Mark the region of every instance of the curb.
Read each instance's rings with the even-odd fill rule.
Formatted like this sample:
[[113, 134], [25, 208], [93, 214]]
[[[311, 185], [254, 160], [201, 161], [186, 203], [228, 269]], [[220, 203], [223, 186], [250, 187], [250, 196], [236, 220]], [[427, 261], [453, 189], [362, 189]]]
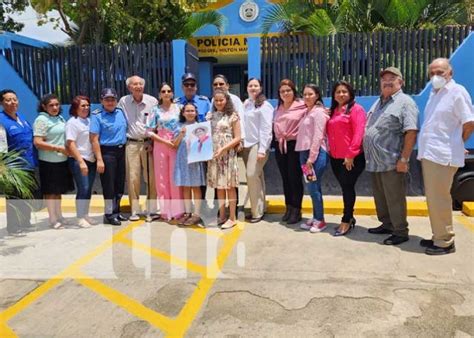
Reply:
[[[428, 210], [426, 202], [418, 198], [411, 199], [410, 196], [407, 200], [407, 212], [408, 216], [428, 216]], [[354, 213], [357, 215], [366, 215], [371, 216], [376, 214], [375, 204], [372, 198], [361, 198], [355, 203]], [[343, 202], [340, 196], [326, 198], [324, 201], [324, 212], [327, 214], [342, 214], [343, 210]], [[274, 197], [267, 198], [267, 213], [272, 214], [283, 214], [285, 210], [284, 198]], [[104, 203], [102, 196], [94, 195], [91, 200], [90, 211], [94, 213], [103, 213]], [[75, 203], [73, 195], [65, 195], [62, 201], [62, 210], [69, 213], [75, 212]], [[474, 217], [474, 202], [464, 202], [462, 212], [467, 216]], [[305, 197], [302, 206], [302, 213], [312, 213], [312, 204], [310, 199]], [[130, 212], [130, 205], [128, 197], [123, 197], [121, 204], [121, 208], [124, 213]], [[0, 212], [5, 212], [5, 199], [0, 197]], [[141, 205], [145, 205], [145, 197], [141, 195], [140, 202]], [[46, 211], [45, 208], [40, 210]]]

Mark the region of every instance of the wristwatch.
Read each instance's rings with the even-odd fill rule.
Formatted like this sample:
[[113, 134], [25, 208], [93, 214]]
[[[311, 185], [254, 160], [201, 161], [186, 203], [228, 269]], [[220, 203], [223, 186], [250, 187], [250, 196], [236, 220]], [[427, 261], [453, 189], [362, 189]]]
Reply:
[[409, 159], [402, 157], [401, 156], [400, 161], [403, 163], [409, 163]]

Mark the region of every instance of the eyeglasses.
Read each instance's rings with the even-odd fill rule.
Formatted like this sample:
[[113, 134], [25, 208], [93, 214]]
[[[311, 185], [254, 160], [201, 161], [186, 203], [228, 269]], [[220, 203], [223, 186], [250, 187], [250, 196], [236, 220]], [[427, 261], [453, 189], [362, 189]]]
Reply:
[[172, 91], [170, 90], [161, 90], [161, 94], [162, 92], [163, 94], [166, 93], [172, 93]]
[[223, 81], [222, 83], [213, 83], [213, 86], [216, 87], [222, 87], [226, 85]]
[[183, 86], [186, 87], [192, 88], [196, 86], [196, 83], [183, 83]]

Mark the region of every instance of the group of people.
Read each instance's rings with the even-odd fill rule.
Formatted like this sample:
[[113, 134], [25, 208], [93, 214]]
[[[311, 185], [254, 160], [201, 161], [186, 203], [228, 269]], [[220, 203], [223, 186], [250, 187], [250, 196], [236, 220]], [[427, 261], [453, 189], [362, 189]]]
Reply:
[[[281, 80], [278, 90], [278, 103], [275, 109], [265, 98], [260, 79], [250, 78], [247, 85], [248, 99], [243, 102], [229, 91], [229, 83], [224, 75], [214, 76], [212, 100], [197, 94], [197, 79], [191, 72], [182, 76], [183, 97], [175, 98], [172, 86], [166, 82], [159, 87], [158, 99], [144, 93], [145, 81], [135, 74], [125, 81], [130, 94], [119, 99], [115, 89], [107, 88], [101, 91], [101, 108], [91, 113], [89, 98], [82, 96], [75, 97], [70, 108], [71, 118], [67, 121], [62, 117], [59, 99], [51, 93], [40, 100], [38, 116], [32, 127], [18, 111], [18, 99], [12, 90], [1, 91], [0, 98], [4, 111], [0, 113], [0, 121], [6, 128], [9, 150], [22, 150], [27, 169], [32, 172], [37, 165], [34, 146], [37, 150], [40, 185], [47, 205], [51, 227], [59, 230], [70, 222], [61, 214], [61, 195], [72, 190], [74, 181], [77, 192], [76, 206], [79, 227], [87, 227], [98, 223], [88, 215], [92, 188], [95, 177], [99, 172], [105, 203], [104, 224], [120, 225], [123, 220], [139, 220], [141, 213], [139, 201], [142, 176], [147, 186], [147, 204], [145, 214], [147, 220], [159, 218], [172, 224], [185, 225], [201, 224], [201, 205], [207, 188], [214, 189], [219, 205], [218, 224], [224, 229], [236, 226], [237, 189], [239, 184], [238, 156], [242, 156], [245, 167], [251, 209], [245, 220], [254, 223], [261, 221], [266, 211], [264, 168], [272, 146], [282, 179], [286, 210], [281, 220], [290, 224], [301, 223], [300, 228], [315, 233], [326, 229], [321, 183], [326, 169], [329, 164], [341, 188], [344, 204], [343, 217], [333, 236], [345, 236], [355, 227], [354, 206], [356, 199], [355, 185], [360, 174], [365, 170], [371, 173], [374, 199], [380, 226], [368, 229], [369, 233], [391, 235], [382, 242], [387, 245], [397, 245], [409, 240], [406, 201], [406, 175], [418, 132], [418, 108], [413, 99], [402, 92], [403, 76], [398, 68], [389, 67], [380, 72], [381, 96], [367, 112], [356, 101], [354, 89], [349, 82], [337, 81], [332, 88], [330, 108], [324, 106], [320, 89], [314, 84], [305, 84], [300, 99], [294, 83], [289, 79]], [[436, 59], [428, 66], [433, 89], [425, 110], [424, 119], [418, 139], [418, 159], [422, 161], [423, 176], [433, 234], [432, 239], [420, 241], [427, 254], [443, 254], [455, 251], [452, 221], [450, 187], [456, 170], [464, 165], [464, 144], [474, 129], [474, 113], [471, 100], [466, 90], [452, 79], [453, 70], [447, 59]], [[211, 160], [187, 164], [188, 144], [185, 140], [189, 125], [209, 120], [212, 131], [213, 156]], [[7, 231], [19, 235], [28, 215], [20, 215], [7, 208]], [[307, 186], [313, 205], [313, 216], [302, 222], [301, 208], [304, 191], [303, 181]], [[120, 213], [120, 203], [127, 181], [132, 214], [127, 218]]]

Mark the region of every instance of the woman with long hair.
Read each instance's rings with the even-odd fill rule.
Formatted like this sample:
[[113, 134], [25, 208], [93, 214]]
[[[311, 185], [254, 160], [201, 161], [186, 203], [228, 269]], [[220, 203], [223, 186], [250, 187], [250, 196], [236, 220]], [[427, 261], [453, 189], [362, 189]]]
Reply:
[[49, 217], [50, 226], [55, 229], [63, 229], [65, 225], [72, 224], [63, 217], [61, 207], [61, 195], [74, 189], [72, 177], [68, 165], [68, 152], [65, 145], [65, 131], [66, 121], [61, 115], [61, 106], [58, 97], [53, 94], [47, 94], [41, 98], [38, 108], [39, 116], [35, 119], [33, 128], [34, 132], [34, 144], [38, 151], [40, 182], [41, 190], [45, 198]]
[[172, 141], [180, 134], [180, 110], [177, 104], [173, 103], [173, 91], [171, 85], [167, 83], [162, 83], [159, 89], [159, 104], [153, 108], [147, 126], [147, 133], [154, 142], [153, 153], [155, 176], [157, 195], [160, 205], [161, 218], [167, 220], [170, 224], [177, 225], [179, 218], [183, 215], [184, 211], [182, 189], [175, 184], [173, 177], [177, 152], [177, 145]]
[[66, 147], [70, 153], [69, 162], [69, 166], [73, 175], [77, 191], [76, 198], [76, 210], [78, 221], [78, 225], [85, 228], [99, 224], [89, 216], [89, 208], [93, 184], [95, 179], [97, 166], [95, 156], [93, 152], [89, 134], [90, 132], [90, 101], [88, 97], [84, 96], [76, 96], [72, 101], [70, 109], [71, 118], [66, 122]]
[[270, 145], [272, 137], [272, 128], [273, 108], [264, 95], [261, 80], [254, 78], [250, 78], [247, 85], [247, 90], [249, 97], [244, 103], [244, 113], [242, 117], [244, 122], [245, 135], [244, 144], [242, 155], [246, 169], [247, 185], [251, 208], [251, 214], [246, 216], [246, 220], [251, 223], [259, 222], [263, 218], [265, 210], [265, 181], [263, 169], [268, 159]]
[[330, 161], [333, 172], [341, 187], [343, 196], [344, 210], [340, 225], [334, 232], [334, 236], [342, 236], [347, 234], [355, 227], [356, 221], [353, 215], [356, 198], [355, 185], [358, 178], [365, 168], [365, 160], [362, 145], [366, 121], [366, 114], [362, 106], [355, 102], [355, 93], [353, 88], [347, 81], [337, 81], [333, 87], [331, 97], [330, 119], [327, 125], [327, 130], [329, 146]]
[[295, 224], [301, 220], [301, 208], [304, 190], [302, 179], [302, 172], [299, 158], [299, 154], [295, 149], [300, 122], [306, 112], [306, 106], [302, 100], [298, 99], [295, 84], [290, 79], [283, 79], [279, 85], [278, 91], [279, 95], [277, 108], [274, 114], [273, 129], [276, 141], [276, 147], [275, 155], [278, 167], [282, 178], [286, 209], [285, 213], [281, 220], [290, 224]]

